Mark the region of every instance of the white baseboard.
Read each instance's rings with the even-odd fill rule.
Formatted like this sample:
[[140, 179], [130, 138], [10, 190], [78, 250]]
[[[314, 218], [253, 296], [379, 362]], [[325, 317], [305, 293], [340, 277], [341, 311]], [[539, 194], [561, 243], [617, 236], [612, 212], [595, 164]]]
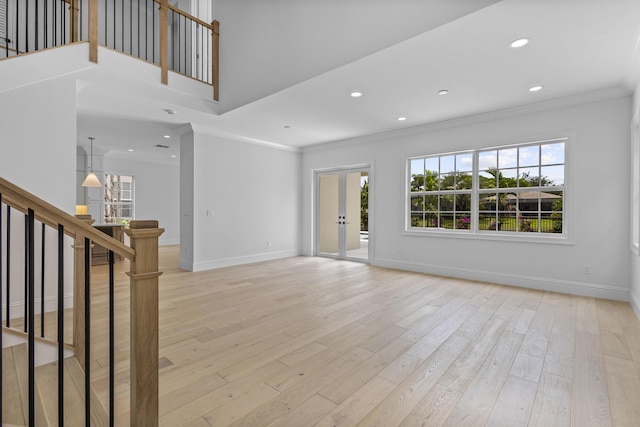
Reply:
[[629, 302], [631, 306], [639, 320], [640, 320], [640, 296], [631, 290], [630, 295]]
[[[470, 280], [522, 287], [533, 289], [593, 297], [623, 301], [630, 301], [630, 290], [597, 284], [568, 281], [546, 278], [499, 273], [467, 269], [445, 267], [434, 265], [405, 262], [394, 260], [377, 258], [373, 265], [388, 268], [418, 272], [442, 276], [453, 277]], [[636, 314], [640, 312], [635, 306]]]
[[180, 243], [180, 239], [164, 239], [164, 241], [161, 237], [159, 240], [159, 246], [164, 246], [179, 245]]
[[[25, 305], [24, 301], [19, 301], [10, 303], [10, 317], [11, 319], [23, 317], [25, 313]], [[45, 297], [45, 312], [51, 312], [57, 310], [57, 296]], [[65, 309], [73, 307], [73, 293], [64, 294], [64, 307]], [[41, 300], [36, 298], [35, 302], [36, 312], [39, 313]], [[6, 306], [3, 305], [2, 310], [2, 319], [5, 319], [6, 315]]]
[[235, 257], [206, 261], [202, 261], [191, 263], [181, 261], [179, 266], [183, 269], [194, 272], [233, 266], [252, 263], [299, 256], [301, 252], [298, 250], [288, 250], [284, 251], [270, 252], [250, 255]]

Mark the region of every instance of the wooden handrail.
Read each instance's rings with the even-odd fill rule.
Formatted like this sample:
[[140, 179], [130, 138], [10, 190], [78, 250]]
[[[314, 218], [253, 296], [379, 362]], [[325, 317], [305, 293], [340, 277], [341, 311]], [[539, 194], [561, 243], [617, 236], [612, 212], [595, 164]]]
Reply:
[[135, 251], [118, 241], [50, 204], [24, 190], [12, 183], [0, 177], [0, 191], [3, 195], [3, 202], [15, 209], [25, 213], [29, 208], [33, 210], [37, 219], [52, 227], [57, 228], [58, 223], [63, 225], [67, 234], [71, 236], [81, 235], [88, 238], [103, 247], [131, 260], [135, 260]]

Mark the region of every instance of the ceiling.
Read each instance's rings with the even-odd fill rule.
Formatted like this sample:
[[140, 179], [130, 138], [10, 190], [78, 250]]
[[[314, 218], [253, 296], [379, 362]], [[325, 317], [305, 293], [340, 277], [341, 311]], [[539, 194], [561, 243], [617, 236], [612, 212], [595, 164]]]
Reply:
[[[164, 101], [129, 91], [119, 92], [98, 83], [89, 83], [78, 92], [78, 138], [81, 145], [88, 135], [96, 137], [96, 146], [115, 155], [158, 161], [180, 161], [169, 155], [179, 155], [179, 136], [173, 131], [186, 123], [206, 132], [254, 142], [296, 149], [484, 113], [543, 102], [604, 89], [620, 88], [630, 93], [640, 77], [640, 2], [636, 0], [516, 0], [465, 2], [467, 8], [456, 8], [438, 0], [399, 2], [377, 0], [376, 4], [404, 4], [407, 19], [386, 20], [378, 27], [366, 25], [366, 31], [387, 33], [388, 37], [366, 38], [348, 36], [358, 32], [358, 25], [344, 18], [333, 42], [339, 47], [339, 60], [332, 61], [331, 49], [317, 53], [325, 57], [313, 67], [304, 67], [313, 51], [289, 58], [285, 66], [289, 69], [299, 62], [301, 71], [278, 73], [271, 62], [256, 85], [256, 73], [223, 74], [221, 97], [225, 97], [225, 88], [243, 87], [243, 78], [251, 82], [240, 98], [229, 95], [230, 102], [181, 105], [168, 96]], [[279, 31], [278, 37], [288, 40], [318, 26], [305, 25], [314, 15], [297, 15], [303, 21], [292, 27], [296, 34]], [[415, 15], [417, 6], [424, 8], [427, 3], [442, 20], [425, 20], [424, 29]], [[234, 15], [227, 11], [228, 21], [221, 21], [221, 43], [225, 43], [224, 28], [243, 15], [236, 9]], [[526, 46], [516, 49], [508, 45], [522, 36], [531, 39]], [[269, 40], [273, 55], [290, 46]], [[227, 46], [223, 44], [221, 62], [237, 38], [232, 38]], [[335, 3], [324, 1], [322, 7], [330, 12]], [[274, 0], [281, 8], [294, 0]], [[255, 37], [261, 37], [268, 29], [254, 30]], [[347, 13], [366, 13], [366, 9], [354, 8]], [[359, 99], [349, 96], [354, 91], [363, 92]], [[175, 109], [179, 114], [167, 115], [165, 109]], [[169, 149], [157, 149], [156, 144], [170, 145]], [[538, 85], [543, 87], [536, 93], [528, 89]], [[437, 94], [442, 89], [449, 90], [447, 95]], [[316, 5], [321, 0], [305, 0]], [[376, 13], [389, 13], [379, 7]]]

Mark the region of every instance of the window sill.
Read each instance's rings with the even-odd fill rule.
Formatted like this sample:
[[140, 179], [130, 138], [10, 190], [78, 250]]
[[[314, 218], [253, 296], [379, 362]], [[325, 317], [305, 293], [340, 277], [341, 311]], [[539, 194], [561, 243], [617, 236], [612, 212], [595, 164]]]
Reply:
[[403, 235], [412, 236], [461, 239], [474, 240], [479, 240], [500, 241], [518, 243], [537, 243], [546, 244], [569, 245], [575, 245], [572, 241], [568, 239], [566, 235], [532, 235], [527, 233], [501, 234], [492, 234], [484, 232], [474, 232], [446, 230], [436, 230], [422, 231], [409, 229], [402, 232]]

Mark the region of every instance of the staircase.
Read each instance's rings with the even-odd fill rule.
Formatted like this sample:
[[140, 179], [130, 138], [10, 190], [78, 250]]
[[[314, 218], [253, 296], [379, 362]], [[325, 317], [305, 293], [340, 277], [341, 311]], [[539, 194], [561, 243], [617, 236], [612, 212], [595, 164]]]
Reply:
[[[2, 388], [4, 398], [2, 410], [4, 426], [26, 426], [28, 418], [27, 400], [28, 396], [27, 359], [27, 343], [3, 348], [3, 364], [2, 369], [4, 377]], [[58, 376], [58, 362], [52, 362], [35, 368], [36, 385], [35, 389], [36, 415], [35, 425], [47, 427], [58, 426], [58, 403], [57, 398]], [[84, 372], [77, 360], [73, 356], [64, 360], [64, 415], [65, 425], [72, 426], [80, 426], [85, 424], [85, 409]], [[109, 426], [108, 414], [93, 390], [90, 396], [91, 414], [91, 426]]]
[[[129, 404], [123, 409], [131, 414], [131, 426], [158, 426], [158, 293], [159, 277], [162, 273], [158, 271], [158, 238], [164, 230], [158, 227], [157, 221], [132, 221], [128, 230], [130, 247], [92, 227], [80, 218], [73, 217], [0, 177], [0, 305], [4, 320], [0, 328], [1, 366], [0, 425], [19, 426], [115, 426], [115, 285], [114, 262], [116, 253], [130, 260], [128, 278], [121, 284], [128, 287], [130, 327], [116, 332], [130, 341]], [[101, 283], [91, 283], [91, 249], [96, 243], [109, 251], [108, 274]], [[92, 374], [97, 374], [108, 395], [101, 401], [92, 385]], [[53, 229], [57, 245], [45, 244], [46, 228]], [[73, 291], [73, 307], [65, 309], [65, 289]], [[96, 364], [96, 356], [102, 351], [109, 354]], [[72, 277], [64, 277], [67, 267], [74, 269]], [[72, 246], [74, 257], [64, 257]], [[56, 299], [47, 308], [47, 297]], [[64, 336], [73, 337], [65, 343]], [[53, 262], [45, 262], [52, 256]]]

